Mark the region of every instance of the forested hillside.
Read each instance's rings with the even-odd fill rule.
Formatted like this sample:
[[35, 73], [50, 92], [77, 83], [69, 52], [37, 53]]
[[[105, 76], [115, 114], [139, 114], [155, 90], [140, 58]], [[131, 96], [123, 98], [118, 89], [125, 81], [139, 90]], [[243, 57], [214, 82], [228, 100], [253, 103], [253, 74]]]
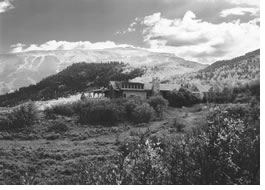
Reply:
[[23, 87], [13, 93], [7, 94], [0, 96], [0, 106], [8, 106], [13, 105], [29, 100], [45, 100], [52, 99], [65, 96], [79, 92], [88, 91], [95, 88], [106, 86], [110, 80], [123, 80], [125, 81], [140, 76], [144, 74], [144, 70], [139, 68], [133, 69], [129, 69], [124, 63], [116, 62], [109, 62], [107, 63], [81, 63], [73, 64], [57, 74], [48, 77], [44, 79], [35, 85], [31, 85], [27, 87]]
[[242, 81], [253, 80], [259, 79], [260, 75], [260, 51], [259, 49], [252, 52], [246, 53], [245, 55], [229, 60], [225, 60], [216, 62], [195, 74], [192, 76], [191, 74], [191, 78], [205, 80], [212, 80], [220, 82], [226, 82], [230, 83]]

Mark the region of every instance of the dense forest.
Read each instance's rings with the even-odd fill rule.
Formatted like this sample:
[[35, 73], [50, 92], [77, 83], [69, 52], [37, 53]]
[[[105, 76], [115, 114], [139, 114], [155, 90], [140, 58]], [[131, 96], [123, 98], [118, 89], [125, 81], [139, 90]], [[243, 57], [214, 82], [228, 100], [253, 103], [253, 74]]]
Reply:
[[60, 97], [64, 97], [74, 93], [86, 91], [104, 86], [107, 86], [110, 80], [121, 80], [126, 81], [142, 75], [144, 74], [144, 70], [139, 68], [135, 69], [128, 69], [124, 63], [120, 62], [109, 62], [107, 63], [77, 63], [70, 66], [65, 69], [57, 74], [48, 77], [44, 79], [35, 85], [31, 85], [27, 87], [23, 87], [16, 91], [12, 93], [7, 94], [0, 96], [0, 106], [11, 106], [30, 100], [34, 101], [39, 100], [45, 100], [52, 99]]

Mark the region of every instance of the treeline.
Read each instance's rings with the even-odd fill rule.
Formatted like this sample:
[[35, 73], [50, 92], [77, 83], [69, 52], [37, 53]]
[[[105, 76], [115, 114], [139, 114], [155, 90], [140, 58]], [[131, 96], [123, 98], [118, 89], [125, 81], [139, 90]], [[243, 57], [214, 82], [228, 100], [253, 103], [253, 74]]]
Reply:
[[11, 106], [16, 105], [29, 100], [35, 101], [38, 100], [44, 100], [55, 99], [59, 97], [63, 97], [79, 92], [87, 91], [88, 89], [99, 88], [97, 87], [107, 86], [110, 80], [118, 80], [127, 81], [136, 77], [143, 75], [145, 71], [142, 69], [137, 68], [127, 72], [125, 72], [126, 65], [121, 62], [110, 62], [106, 63], [77, 63], [70, 66], [65, 69], [57, 74], [48, 77], [44, 79], [35, 85], [31, 85], [27, 87], [23, 87], [13, 93], [7, 94], [0, 96], [0, 106]]
[[222, 91], [218, 92], [219, 91], [209, 93], [209, 96], [204, 98], [203, 101], [204, 102], [221, 103], [247, 103], [251, 101], [252, 100], [260, 100], [260, 80], [256, 80], [237, 87], [225, 87]]

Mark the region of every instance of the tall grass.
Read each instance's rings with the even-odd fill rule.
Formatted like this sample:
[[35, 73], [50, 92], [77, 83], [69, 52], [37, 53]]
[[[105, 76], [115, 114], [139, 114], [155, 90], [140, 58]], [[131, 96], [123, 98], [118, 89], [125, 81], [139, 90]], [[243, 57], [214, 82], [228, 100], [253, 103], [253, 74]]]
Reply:
[[29, 128], [33, 125], [37, 118], [37, 113], [35, 105], [33, 102], [29, 102], [16, 108], [10, 113], [7, 114], [4, 118], [0, 120], [0, 130], [5, 130], [12, 131], [22, 129]]

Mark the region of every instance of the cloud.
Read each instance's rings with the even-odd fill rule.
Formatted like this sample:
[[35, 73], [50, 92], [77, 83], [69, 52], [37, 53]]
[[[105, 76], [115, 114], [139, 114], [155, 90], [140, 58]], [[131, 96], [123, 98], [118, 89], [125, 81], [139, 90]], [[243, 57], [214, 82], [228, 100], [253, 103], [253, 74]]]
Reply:
[[246, 15], [244, 14], [249, 13], [254, 16], [258, 16], [259, 12], [259, 8], [242, 7], [241, 7], [234, 7], [236, 8], [226, 9], [222, 11], [221, 10], [220, 16], [222, 17], [226, 17], [232, 15]]
[[11, 52], [14, 53], [18, 53], [32, 51], [41, 51], [60, 50], [68, 50], [79, 49], [83, 50], [96, 49], [103, 49], [119, 47], [131, 47], [130, 45], [124, 44], [115, 44], [114, 42], [108, 41], [104, 42], [100, 42], [92, 43], [88, 41], [72, 42], [62, 41], [58, 41], [52, 40], [54, 41], [49, 41], [43, 44], [38, 45], [36, 44], [27, 45], [19, 43], [11, 46]]
[[[226, 2], [236, 5], [247, 5], [254, 6], [258, 6], [260, 5], [260, 1], [259, 3], [260, 0], [223, 0], [225, 2]], [[222, 1], [222, 0], [196, 0], [199, 2], [209, 2], [214, 3], [218, 1]], [[169, 2], [174, 0], [167, 0]]]
[[14, 6], [12, 5], [10, 0], [3, 0], [5, 1], [1, 1], [0, 4], [0, 13], [6, 12], [14, 8]]
[[161, 13], [160, 12], [156, 13], [152, 14], [154, 15], [146, 16], [142, 22], [144, 25], [151, 26], [157, 23], [161, 20]]
[[132, 23], [130, 24], [128, 28], [124, 30], [120, 30], [116, 32], [116, 35], [123, 35], [127, 33], [135, 32], [136, 30], [136, 26], [140, 23], [141, 19], [137, 17], [136, 17]]
[[242, 4], [246, 5], [255, 6], [259, 6], [260, 4], [260, 0], [225, 0], [227, 1], [234, 4], [239, 5], [244, 5]]
[[161, 17], [161, 13], [155, 13], [152, 15], [147, 16], [143, 19], [142, 23], [146, 28], [143, 30], [144, 40], [153, 51], [166, 52], [174, 53], [178, 56], [183, 57], [187, 59], [204, 63], [211, 63], [217, 60], [223, 59], [227, 59], [238, 56], [254, 49], [259, 48], [259, 42], [260, 40], [259, 35], [260, 27], [256, 24], [260, 21], [256, 19], [246, 23], [242, 23], [238, 20], [232, 22], [212, 23], [197, 19], [195, 14], [191, 11], [187, 11], [183, 18], [173, 19], [169, 19]]

